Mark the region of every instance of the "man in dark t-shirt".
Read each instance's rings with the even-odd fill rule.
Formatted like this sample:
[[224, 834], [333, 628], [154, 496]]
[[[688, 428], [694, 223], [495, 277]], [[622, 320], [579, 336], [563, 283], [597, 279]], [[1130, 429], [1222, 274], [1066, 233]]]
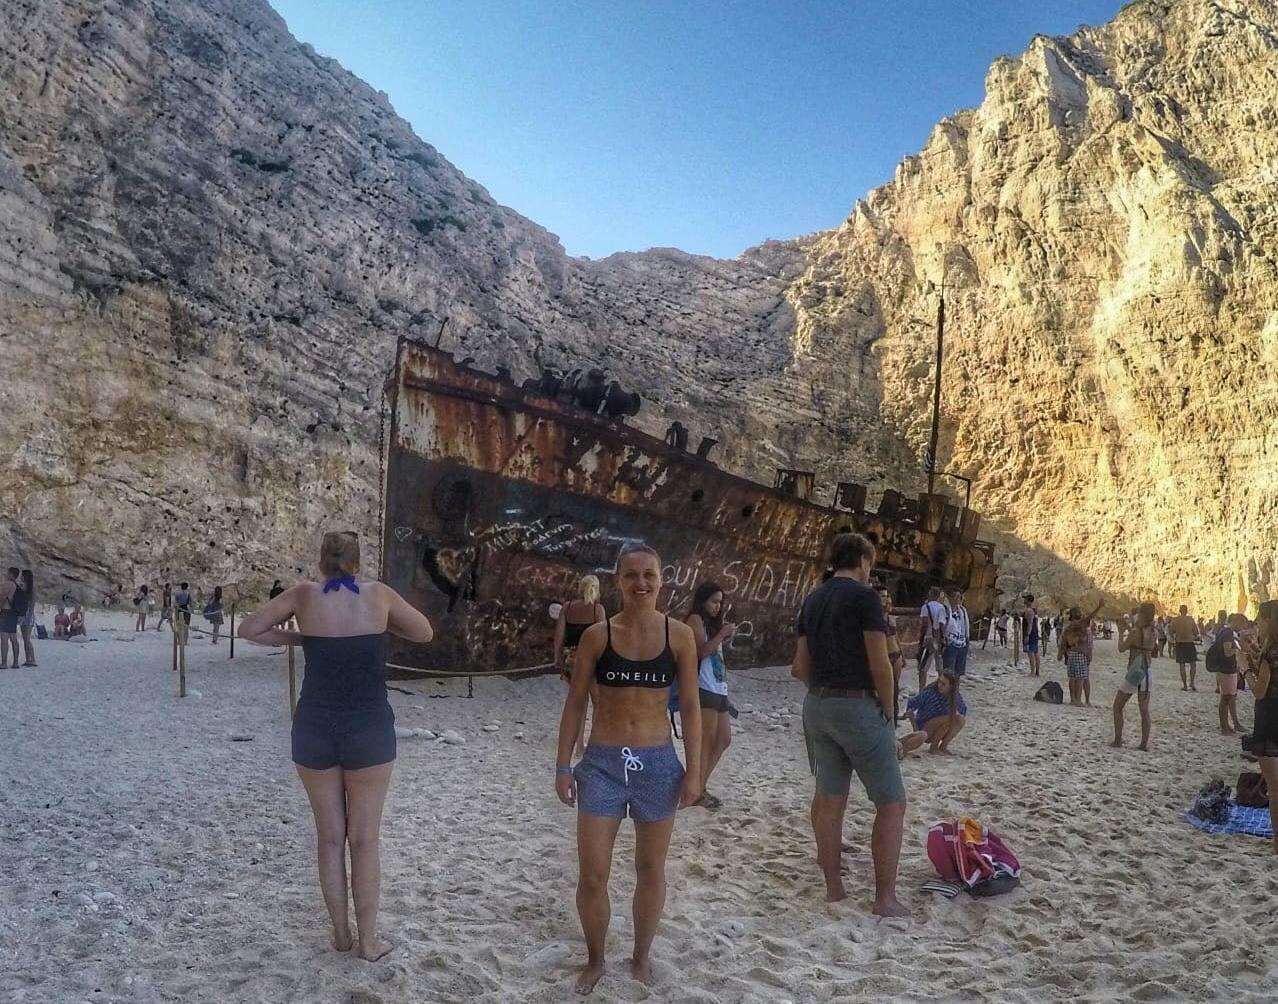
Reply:
[[908, 916], [908, 910], [896, 899], [896, 881], [906, 802], [899, 766], [892, 712], [894, 678], [886, 641], [887, 623], [881, 601], [868, 582], [875, 558], [875, 547], [860, 534], [846, 533], [835, 536], [831, 556], [834, 575], [805, 598], [796, 626], [797, 640], [792, 674], [809, 687], [802, 716], [816, 787], [811, 809], [819, 862], [826, 880], [828, 902], [846, 898], [841, 875], [842, 826], [853, 772], [857, 774], [876, 809], [871, 841], [876, 890], [873, 912], [881, 916]]

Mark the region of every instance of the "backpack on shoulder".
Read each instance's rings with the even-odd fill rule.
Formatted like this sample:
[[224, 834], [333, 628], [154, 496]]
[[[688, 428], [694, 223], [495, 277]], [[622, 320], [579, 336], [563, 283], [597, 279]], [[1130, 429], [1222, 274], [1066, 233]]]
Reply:
[[1064, 699], [1063, 689], [1059, 683], [1055, 681], [1046, 681], [1033, 696], [1035, 701], [1054, 704], [1062, 704]]
[[1205, 666], [1209, 672], [1218, 673], [1231, 673], [1236, 671], [1236, 665], [1234, 661], [1226, 656], [1223, 639], [1217, 639], [1208, 648], [1204, 656]]

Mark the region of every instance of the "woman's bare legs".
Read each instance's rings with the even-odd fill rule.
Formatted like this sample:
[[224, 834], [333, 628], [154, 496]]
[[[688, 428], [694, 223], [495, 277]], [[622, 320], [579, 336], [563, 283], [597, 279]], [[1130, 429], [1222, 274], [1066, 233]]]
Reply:
[[20, 626], [21, 637], [25, 654], [24, 666], [33, 667], [37, 665], [35, 658], [34, 647], [32, 637], [32, 626], [24, 624]]
[[392, 946], [376, 937], [380, 887], [380, 828], [383, 808], [393, 769], [392, 762], [367, 768], [343, 772], [346, 796], [347, 820], [346, 839], [350, 849], [351, 865], [351, 889], [355, 908], [359, 945], [359, 955], [367, 961], [377, 961], [391, 951]]
[[[631, 962], [632, 977], [649, 986], [652, 981], [650, 949], [664, 909], [666, 894], [665, 865], [675, 818], [672, 814], [668, 819], [647, 823], [635, 821], [636, 849], [635, 854], [636, 886], [632, 907], [634, 930], [634, 947]], [[720, 716], [727, 719], [726, 712]]]
[[960, 715], [953, 719], [953, 720], [942, 739], [940, 741], [936, 751], [940, 753], [950, 753], [949, 745], [957, 736], [962, 729], [965, 723], [965, 716]]
[[577, 834], [579, 862], [579, 878], [576, 896], [576, 903], [587, 947], [588, 956], [587, 963], [578, 976], [575, 988], [578, 994], [590, 994], [603, 974], [605, 967], [605, 943], [610, 920], [610, 905], [608, 887], [614, 843], [622, 819], [594, 815], [578, 811]]
[[307, 791], [316, 825], [318, 866], [321, 889], [333, 926], [333, 944], [338, 951], [348, 951], [352, 946], [348, 910], [346, 864], [346, 801], [342, 768], [336, 767], [326, 770], [315, 770], [297, 765], [297, 771]]
[[731, 730], [728, 712], [717, 712], [702, 708], [702, 747], [701, 760], [703, 767], [703, 781], [702, 785], [703, 797], [708, 790], [709, 777], [731, 742]]

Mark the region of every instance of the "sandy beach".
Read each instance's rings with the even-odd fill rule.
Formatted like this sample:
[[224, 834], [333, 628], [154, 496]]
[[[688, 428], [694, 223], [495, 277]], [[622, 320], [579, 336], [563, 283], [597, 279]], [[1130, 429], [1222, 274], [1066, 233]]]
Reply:
[[[190, 648], [190, 698], [178, 700], [167, 632], [133, 636], [126, 615], [89, 614], [96, 642], [43, 642], [39, 668], [0, 672], [0, 873], [0, 999], [9, 1002], [113, 1001], [398, 1002], [478, 1000], [533, 1002], [567, 1001], [583, 948], [573, 905], [575, 874], [574, 814], [553, 795], [551, 770], [562, 687], [558, 680], [478, 680], [470, 701], [463, 682], [411, 682], [390, 695], [400, 727], [457, 731], [463, 743], [403, 738], [384, 825], [382, 925], [397, 950], [377, 965], [332, 952], [315, 873], [311, 814], [289, 760], [286, 669], [283, 653], [239, 643], [235, 660], [202, 638]], [[972, 714], [953, 758], [912, 756], [905, 768], [910, 801], [900, 887], [914, 914], [909, 927], [878, 925], [869, 914], [869, 808], [855, 784], [846, 831], [850, 902], [826, 907], [806, 819], [811, 787], [799, 729], [800, 689], [780, 667], [732, 673], [732, 694], [744, 714], [713, 788], [725, 801], [721, 811], [684, 810], [674, 831], [667, 914], [654, 948], [658, 986], [646, 989], [622, 973], [630, 938], [631, 830], [623, 826], [613, 877], [612, 967], [593, 999], [636, 1001], [1039, 1000], [1274, 1000], [1278, 993], [1277, 861], [1262, 838], [1206, 836], [1178, 818], [1199, 786], [1216, 774], [1232, 785], [1243, 766], [1236, 740], [1218, 735], [1211, 676], [1200, 673], [1198, 693], [1183, 693], [1169, 660], [1156, 662], [1153, 750], [1139, 754], [1135, 701], [1129, 707], [1129, 749], [1109, 750], [1109, 705], [1119, 678], [1113, 642], [1098, 642], [1091, 710], [1033, 703], [1037, 682], [1005, 667], [1007, 650], [974, 653], [965, 692]], [[1022, 860], [1023, 886], [1001, 899], [947, 899], [919, 890], [934, 874], [922, 848], [928, 824], [960, 813], [974, 815], [1001, 833]], [[1239, 710], [1249, 724], [1252, 699], [1244, 695]]]

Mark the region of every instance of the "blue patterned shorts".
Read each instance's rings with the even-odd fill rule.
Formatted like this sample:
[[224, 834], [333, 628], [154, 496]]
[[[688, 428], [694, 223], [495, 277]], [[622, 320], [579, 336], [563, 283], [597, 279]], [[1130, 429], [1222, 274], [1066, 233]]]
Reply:
[[620, 819], [628, 815], [638, 822], [658, 822], [675, 814], [684, 777], [684, 768], [671, 743], [656, 747], [623, 747], [598, 745], [591, 743], [574, 770], [579, 811], [592, 815]]

